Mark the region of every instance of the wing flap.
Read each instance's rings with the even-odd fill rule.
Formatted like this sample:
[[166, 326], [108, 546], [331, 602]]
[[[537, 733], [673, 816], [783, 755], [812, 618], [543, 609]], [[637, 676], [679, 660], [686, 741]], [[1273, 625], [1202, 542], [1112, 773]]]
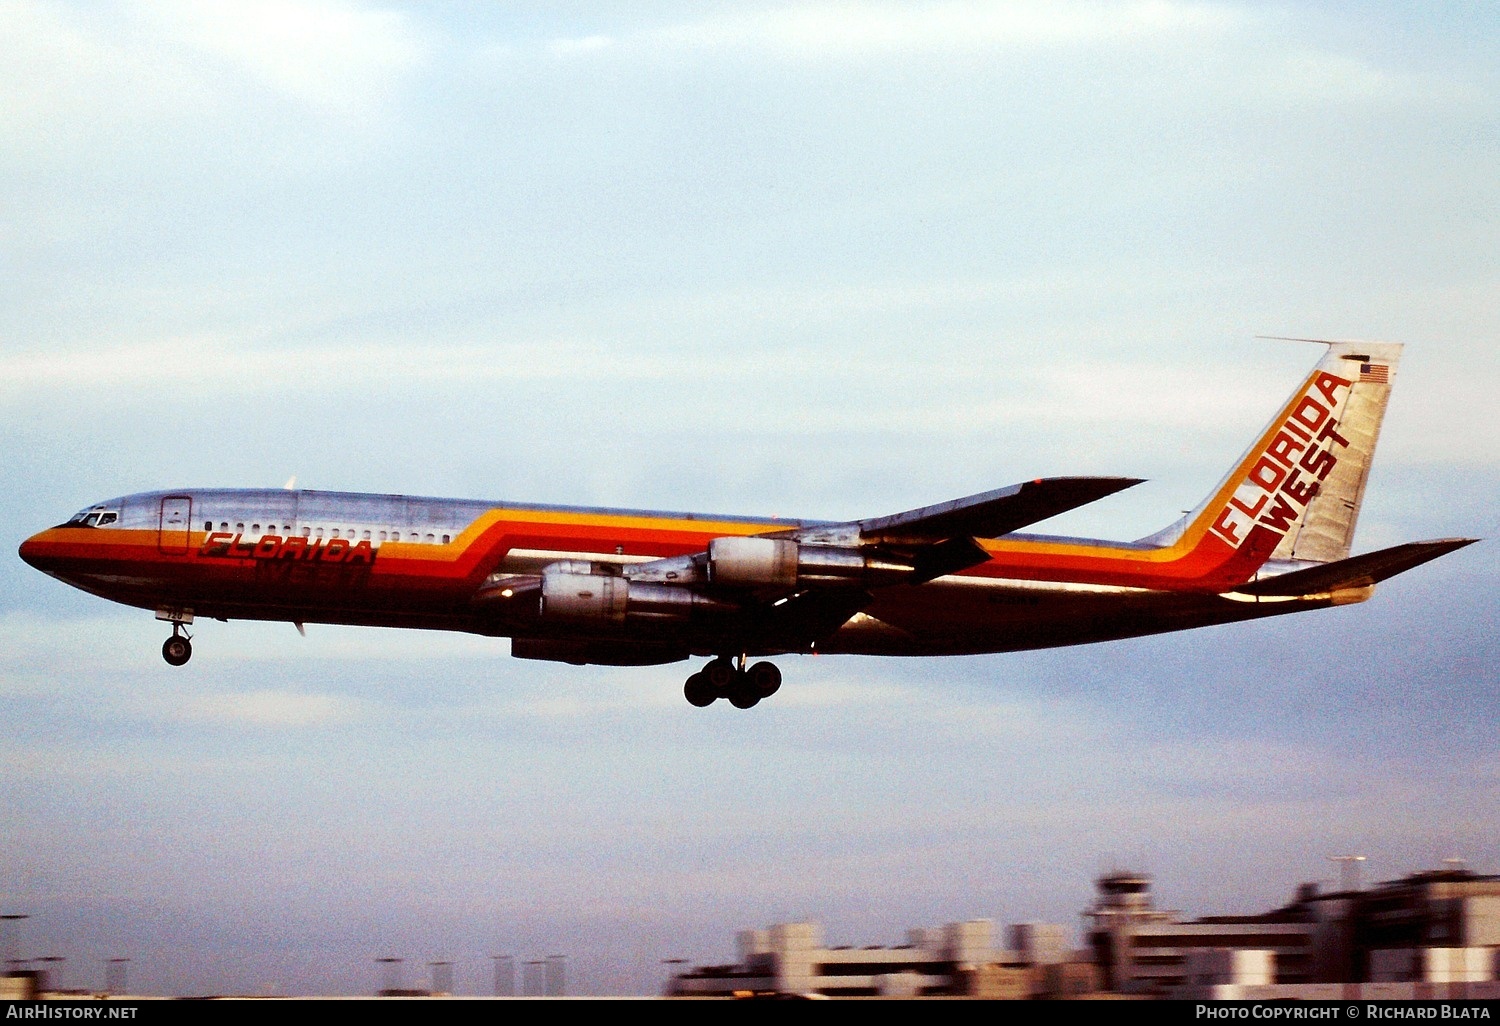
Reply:
[[913, 572], [908, 583], [919, 584], [981, 564], [989, 560], [990, 554], [971, 537], [964, 536], [951, 538], [916, 549], [912, 556]]
[[769, 607], [753, 620], [747, 635], [771, 647], [795, 651], [802, 650], [837, 631], [843, 624], [873, 601], [872, 596], [862, 589], [841, 589], [830, 591], [803, 591]]
[[1235, 588], [1236, 592], [1257, 596], [1292, 597], [1370, 586], [1473, 543], [1479, 539], [1454, 538], [1409, 543], [1241, 585]]

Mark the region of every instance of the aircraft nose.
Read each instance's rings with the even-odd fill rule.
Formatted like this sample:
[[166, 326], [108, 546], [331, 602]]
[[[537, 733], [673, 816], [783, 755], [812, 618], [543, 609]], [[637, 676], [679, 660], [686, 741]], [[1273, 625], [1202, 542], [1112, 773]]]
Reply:
[[21, 543], [18, 551], [20, 558], [29, 565], [40, 570], [45, 570], [44, 563], [43, 546], [40, 542], [41, 534], [30, 537]]

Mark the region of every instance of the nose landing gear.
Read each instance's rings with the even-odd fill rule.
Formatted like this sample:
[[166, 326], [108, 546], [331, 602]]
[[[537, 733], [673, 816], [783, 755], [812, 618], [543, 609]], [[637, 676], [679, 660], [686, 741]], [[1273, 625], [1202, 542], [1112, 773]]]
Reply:
[[192, 654], [191, 638], [186, 632], [181, 622], [173, 621], [173, 635], [165, 641], [162, 647], [162, 656], [169, 665], [176, 666], [182, 666], [188, 662]]
[[746, 667], [746, 660], [743, 655], [736, 661], [725, 655], [712, 660], [700, 671], [687, 678], [684, 687], [684, 694], [688, 702], [696, 707], [707, 707], [719, 698], [724, 697], [737, 708], [748, 710], [780, 689], [782, 678], [781, 672], [773, 663], [763, 661]]

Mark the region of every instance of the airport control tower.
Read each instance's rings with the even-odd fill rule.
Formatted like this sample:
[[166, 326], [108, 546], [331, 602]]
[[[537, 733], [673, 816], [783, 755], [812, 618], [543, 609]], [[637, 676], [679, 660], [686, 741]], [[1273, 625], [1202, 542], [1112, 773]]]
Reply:
[[1148, 924], [1171, 922], [1177, 918], [1174, 912], [1153, 908], [1150, 892], [1151, 878], [1141, 873], [1117, 870], [1096, 879], [1098, 896], [1094, 905], [1084, 916], [1091, 921], [1087, 939], [1107, 990], [1119, 990], [1136, 976], [1133, 960], [1133, 939], [1138, 929]]

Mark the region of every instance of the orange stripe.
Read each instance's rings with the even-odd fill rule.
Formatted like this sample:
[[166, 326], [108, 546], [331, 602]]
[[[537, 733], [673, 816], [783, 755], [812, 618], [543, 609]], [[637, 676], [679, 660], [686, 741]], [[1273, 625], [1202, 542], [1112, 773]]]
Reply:
[[[481, 515], [446, 545], [393, 541], [381, 543], [371, 571], [372, 585], [377, 579], [431, 587], [482, 577], [495, 570], [513, 548], [534, 548], [608, 557], [620, 546], [630, 554], [657, 558], [703, 551], [712, 538], [787, 529], [787, 521], [704, 520], [625, 513], [590, 513], [498, 507]], [[1016, 539], [980, 540], [991, 561], [965, 572], [974, 576], [1150, 587], [1189, 587], [1220, 578], [1220, 571], [1235, 560], [1235, 550], [1208, 532], [1213, 518], [1236, 489], [1315, 379], [1310, 375], [1193, 523], [1174, 544], [1147, 550], [1097, 543]], [[57, 528], [38, 534], [34, 540], [47, 556], [68, 559], [111, 559], [175, 566], [198, 562], [197, 552], [208, 535], [190, 531], [188, 555], [175, 556], [159, 553], [157, 529]], [[211, 557], [220, 566], [229, 559], [243, 566], [253, 561], [231, 557]]]

